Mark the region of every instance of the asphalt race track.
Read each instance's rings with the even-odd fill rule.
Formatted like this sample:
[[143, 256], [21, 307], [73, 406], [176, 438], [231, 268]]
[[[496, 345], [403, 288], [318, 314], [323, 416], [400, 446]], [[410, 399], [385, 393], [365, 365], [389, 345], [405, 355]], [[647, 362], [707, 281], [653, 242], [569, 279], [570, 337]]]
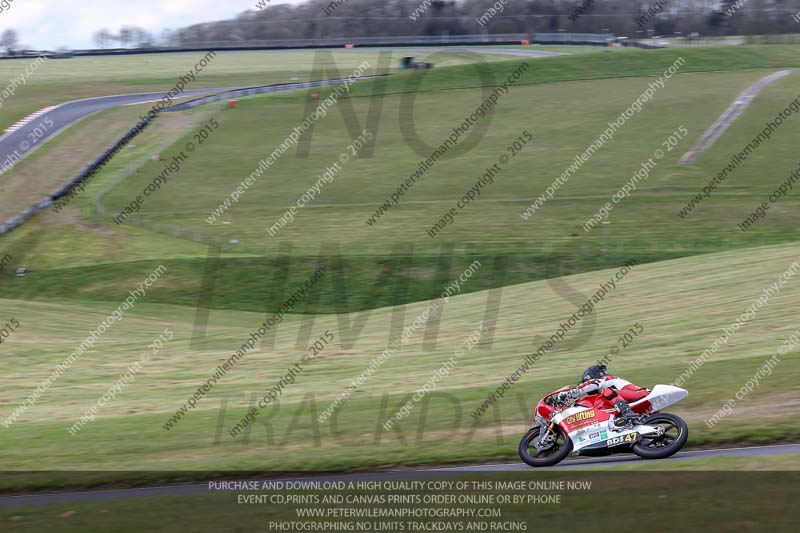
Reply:
[[[533, 476], [537, 472], [544, 470], [572, 469], [578, 467], [612, 467], [618, 464], [645, 461], [633, 455], [628, 454], [602, 458], [582, 459], [570, 459], [559, 465], [551, 468], [533, 469], [522, 463], [489, 464], [481, 465], [367, 473], [312, 476], [298, 478], [275, 476], [269, 479], [316, 481], [390, 481], [411, 478], [429, 477], [438, 478], [450, 475], [462, 475], [472, 473], [487, 473], [529, 471]], [[173, 496], [184, 496], [208, 493], [208, 483], [196, 483], [155, 487], [21, 495], [0, 497], [0, 506], [39, 505], [47, 505], [115, 500], [146, 497]], [[684, 461], [700, 458], [718, 457], [765, 456], [792, 454], [800, 454], [800, 444], [782, 444], [761, 446], [689, 451], [680, 452], [669, 459], [647, 462], [652, 465], [665, 461]]]

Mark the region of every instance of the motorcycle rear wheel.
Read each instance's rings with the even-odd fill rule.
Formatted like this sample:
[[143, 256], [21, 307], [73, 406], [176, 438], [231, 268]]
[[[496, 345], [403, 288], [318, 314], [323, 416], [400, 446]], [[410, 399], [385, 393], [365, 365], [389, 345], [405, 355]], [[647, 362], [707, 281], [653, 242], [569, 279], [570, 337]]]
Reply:
[[632, 446], [632, 451], [642, 458], [647, 459], [661, 459], [669, 457], [678, 452], [685, 444], [688, 438], [688, 427], [684, 420], [675, 415], [664, 413], [659, 413], [647, 417], [643, 422], [644, 424], [664, 427], [665, 432], [662, 436], [650, 439], [646, 438]]
[[527, 464], [532, 467], [545, 467], [552, 466], [560, 462], [569, 455], [573, 448], [572, 441], [566, 436], [561, 428], [556, 425], [555, 429], [557, 436], [555, 444], [549, 449], [538, 452], [535, 447], [531, 451], [530, 446], [538, 439], [540, 431], [540, 427], [536, 427], [529, 430], [521, 440], [519, 446], [519, 454], [521, 459]]

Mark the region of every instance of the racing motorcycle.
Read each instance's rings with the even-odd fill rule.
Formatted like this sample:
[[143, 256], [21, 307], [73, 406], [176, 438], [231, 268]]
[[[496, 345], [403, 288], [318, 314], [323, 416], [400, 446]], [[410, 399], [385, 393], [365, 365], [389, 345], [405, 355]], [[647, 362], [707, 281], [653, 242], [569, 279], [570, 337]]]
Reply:
[[645, 459], [661, 459], [673, 455], [685, 445], [688, 437], [688, 427], [684, 420], [675, 415], [659, 412], [663, 408], [678, 402], [688, 395], [688, 391], [678, 387], [667, 385], [656, 385], [647, 395], [629, 404], [634, 412], [640, 416], [638, 421], [631, 421], [621, 427], [615, 424], [617, 410], [600, 395], [588, 396], [578, 400], [559, 400], [558, 395], [571, 389], [568, 385], [545, 396], [537, 405], [534, 420], [535, 426], [526, 433], [519, 444], [519, 453], [522, 460], [531, 467], [544, 467], [556, 465], [569, 455], [602, 456], [617, 453], [633, 453]]

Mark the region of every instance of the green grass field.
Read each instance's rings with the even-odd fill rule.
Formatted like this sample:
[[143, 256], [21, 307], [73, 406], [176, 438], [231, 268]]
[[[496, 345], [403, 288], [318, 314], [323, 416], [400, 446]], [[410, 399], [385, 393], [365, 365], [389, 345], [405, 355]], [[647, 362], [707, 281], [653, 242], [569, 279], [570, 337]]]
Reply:
[[[165, 431], [162, 425], [264, 317], [260, 314], [235, 312], [211, 313], [208, 338], [193, 350], [189, 345], [194, 315], [191, 307], [138, 304], [135, 313], [116, 327], [5, 434], [4, 469], [39, 469], [45, 456], [53, 468], [98, 469], [309, 470], [424, 463], [440, 463], [514, 458], [517, 439], [530, 423], [530, 408], [544, 393], [576, 380], [584, 366], [608, 354], [609, 347], [638, 320], [645, 329], [644, 335], [613, 362], [630, 380], [647, 385], [672, 382], [797, 256], [795, 244], [743, 252], [730, 252], [635, 267], [607, 302], [599, 307], [592, 336], [579, 350], [553, 352], [475, 427], [468, 415], [531, 350], [532, 336], [549, 336], [575, 309], [542, 281], [505, 288], [491, 348], [471, 351], [441, 386], [426, 407], [421, 405], [401, 425], [402, 433], [384, 432], [380, 426], [464, 341], [483, 319], [486, 293], [457, 296], [443, 310], [436, 347], [424, 347], [422, 332], [380, 369], [330, 423], [318, 424], [311, 413], [321, 413], [386, 345], [393, 310], [385, 307], [367, 315], [364, 329], [350, 348], [332, 346], [323, 358], [310, 364], [283, 396], [280, 411], [257, 424], [248, 438], [230, 438], [226, 432], [243, 416], [252, 396], [268, 389], [305, 350], [294, 345], [304, 321], [298, 316], [278, 328], [274, 347], [248, 355], [234, 372], [173, 429]], [[797, 328], [790, 311], [798, 304], [794, 287], [789, 286], [688, 382], [689, 398], [674, 409], [691, 423], [691, 443], [775, 440], [797, 435], [790, 413], [796, 399], [791, 385], [799, 358], [788, 354], [768, 382], [711, 431], [703, 425]], [[110, 312], [110, 305], [3, 300], [3, 310], [23, 323], [7, 354], [6, 386], [0, 395], [8, 411]], [[83, 413], [166, 326], [176, 333], [174, 339], [98, 417], [74, 438], [65, 430]], [[569, 286], [590, 295], [612, 272], [604, 271], [570, 277]], [[314, 339], [328, 329], [342, 342], [337, 316], [317, 316], [310, 326]], [[409, 323], [426, 305], [420, 303], [405, 307]], [[182, 282], [167, 271], [161, 282], [166, 287]], [[150, 268], [142, 268], [132, 279], [146, 276]]]
[[[675, 213], [800, 90], [797, 73], [771, 85], [695, 165], [678, 165], [678, 159], [742, 90], [774, 70], [798, 65], [797, 48], [746, 46], [591, 54], [542, 59], [493, 60], [484, 68], [500, 81], [526, 60], [531, 67], [499, 103], [481, 144], [461, 157], [440, 162], [373, 227], [365, 220], [416, 168], [421, 155], [405, 144], [399, 123], [412, 124], [427, 145], [438, 145], [482, 100], [480, 84], [471, 66], [434, 68], [411, 94], [406, 73], [394, 74], [383, 88], [368, 81], [355, 85], [349, 99], [363, 128], [371, 105], [381, 105], [374, 156], [356, 158], [275, 238], [265, 231], [351, 143], [346, 125], [336, 108], [316, 125], [307, 158], [288, 152], [213, 226], [205, 219], [304, 118], [307, 92], [242, 99], [235, 110], [216, 104], [188, 112], [167, 114], [120, 154], [64, 212], [46, 212], [0, 241], [0, 250], [31, 269], [29, 276], [16, 278], [11, 267], [0, 271], [1, 324], [14, 317], [22, 326], [1, 348], [0, 422], [159, 264], [167, 273], [142, 301], [10, 428], [4, 428], [0, 470], [148, 470], [209, 472], [225, 470], [312, 471], [513, 459], [535, 403], [544, 393], [577, 380], [584, 367], [607, 355], [620, 336], [639, 321], [645, 333], [612, 362], [612, 370], [644, 386], [671, 382], [798, 257], [795, 198], [783, 198], [755, 228], [743, 234], [735, 226], [795, 169], [799, 118], [792, 118], [686, 221]], [[800, 361], [790, 353], [768, 381], [711, 431], [704, 424], [798, 327], [793, 317], [799, 295], [792, 281], [688, 382], [689, 398], [673, 409], [689, 421], [692, 444], [759, 442], [797, 439], [792, 413], [799, 400], [793, 379]], [[537, 336], [547, 337], [630, 258], [640, 263], [575, 337], [547, 357], [474, 426], [469, 415], [534, 349]], [[330, 424], [314, 420], [387, 346], [403, 315], [408, 326], [451, 280], [477, 259], [482, 268], [445, 307], [442, 315], [376, 372]], [[184, 402], [307, 277], [320, 261], [329, 273], [277, 328], [274, 338], [251, 353], [172, 430], [161, 427]], [[529, 221], [520, 213], [679, 55], [686, 66]], [[273, 386], [326, 329], [336, 337], [321, 359], [309, 364], [282, 396], [280, 410], [260, 420], [249, 435], [235, 439], [227, 435], [256, 396]], [[421, 386], [485, 319], [493, 329], [490, 342], [468, 353], [440, 387], [402, 423], [400, 432], [384, 432], [380, 425]], [[636, 191], [613, 211], [608, 228], [585, 233], [581, 225], [682, 125], [689, 133]], [[121, 227], [111, 221], [211, 117], [221, 125], [170, 181]], [[432, 239], [425, 233], [525, 129], [535, 139], [442, 234]], [[77, 437], [66, 431], [166, 327], [176, 336]], [[76, 128], [122, 125], [128, 112], [110, 111]], [[67, 134], [29, 162], [40, 165], [73, 141]], [[215, 276], [209, 276], [209, 246], [213, 241], [223, 245]], [[286, 76], [297, 53], [280, 57], [269, 76]], [[224, 78], [245, 83], [247, 56]], [[209, 310], [206, 333], [197, 333], [198, 305]], [[30, 482], [32, 486], [69, 484], [68, 479], [49, 477]], [[347, 71], [359, 55], [341, 54], [340, 71]], [[162, 64], [151, 81], [163, 84], [171, 65]], [[109, 91], [127, 81], [109, 71]], [[311, 54], [300, 77], [309, 77]], [[553, 281], [563, 274], [566, 288]]]
[[[414, 253], [407, 268], [423, 272], [435, 269], [443, 246], [455, 245], [454, 272], [470, 263], [472, 255], [491, 261], [498, 256], [507, 258], [507, 274], [476, 282], [468, 291], [546, 278], [551, 274], [555, 255], [568, 257], [566, 272], [581, 272], [618, 265], [632, 255], [643, 262], [796, 240], [796, 230], [791, 215], [794, 199], [786, 198], [770, 212], [770, 222], [743, 234], [735, 226], [795, 168], [792, 141], [800, 126], [790, 122], [749, 160], [714, 198], [685, 221], [675, 213], [762, 127], [763, 120], [783, 108], [797, 93], [800, 78], [790, 76], [767, 89], [721, 141], [693, 166], [678, 166], [678, 158], [742, 90], [765, 74], [761, 69], [777, 61], [786, 65], [785, 48], [744, 47], [683, 50], [688, 63], [670, 83], [565, 185], [548, 205], [527, 222], [518, 216], [647, 86], [651, 77], [673, 63], [678, 54], [671, 50], [533, 60], [524, 80], [503, 98], [480, 146], [455, 160], [442, 161], [373, 227], [365, 222], [390, 193], [416, 169], [420, 156], [405, 144], [396, 125], [403, 111], [404, 74], [390, 81], [383, 98], [352, 98], [362, 128], [370, 105], [382, 106], [374, 157], [352, 160], [331, 185], [275, 238], [265, 232], [318, 178], [350, 143], [345, 122], [335, 109], [315, 127], [308, 158], [298, 158], [292, 149], [213, 227], [205, 220], [303, 117], [306, 102], [302, 95], [245, 99], [235, 111], [217, 107], [163, 118], [164, 124], [144, 134], [95, 181], [65, 215], [47, 215], [47, 242], [87, 242], [86, 247], [50, 246], [43, 255], [31, 250], [40, 269], [55, 270], [44, 279], [29, 282], [21, 296], [106, 297], [90, 289], [96, 277], [125, 277], [125, 262], [161, 257], [185, 271], [192, 284], [163, 295], [163, 302], [194, 302], [210, 239], [224, 243], [223, 265], [229, 266], [216, 307], [255, 311], [273, 303], [267, 286], [253, 287], [248, 278], [275, 278], [275, 251], [291, 242], [294, 262], [293, 279], [298, 282], [332, 243], [338, 243], [354, 290], [342, 297], [329, 292], [322, 296], [322, 309], [360, 309], [367, 299], [373, 307], [433, 297], [428, 285], [411, 284], [408, 295], [387, 294], [375, 301], [367, 293], [390, 252]], [[428, 145], [440, 144], [481, 100], [479, 89], [444, 90], [476, 84], [475, 73], [468, 69], [433, 71], [416, 98], [414, 116], [402, 115]], [[211, 111], [221, 127], [166, 186], [120, 229], [111, 221], [162, 169], [165, 163], [148, 161], [156, 152], [169, 161], [194, 135], [189, 123], [199, 124]], [[433, 240], [425, 233], [522, 131], [528, 129], [536, 141], [443, 233]], [[613, 212], [608, 228], [586, 233], [580, 228], [666, 139], [682, 125], [690, 134], [662, 160], [649, 179]], [[496, 79], [503, 79], [520, 61], [492, 63]], [[73, 212], [79, 208], [95, 232], [75, 228]], [[607, 80], [554, 82], [590, 76], [623, 76]], [[373, 86], [370, 81], [354, 89], [355, 96], [368, 95]], [[736, 59], [744, 72], [720, 71]], [[183, 125], [184, 136], [177, 140], [174, 131]], [[403, 271], [407, 265], [398, 259], [395, 271]], [[609, 254], [594, 253], [611, 243]], [[115, 230], [112, 238], [99, 228]], [[442, 97], [451, 105], [442, 110]]]

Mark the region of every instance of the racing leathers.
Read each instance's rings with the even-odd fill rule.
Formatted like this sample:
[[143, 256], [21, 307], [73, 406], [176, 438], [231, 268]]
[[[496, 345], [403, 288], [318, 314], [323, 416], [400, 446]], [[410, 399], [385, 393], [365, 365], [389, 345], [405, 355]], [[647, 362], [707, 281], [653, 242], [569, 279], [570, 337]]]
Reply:
[[599, 395], [617, 410], [620, 416], [615, 421], [615, 425], [622, 426], [638, 419], [638, 415], [632, 410], [628, 402], [636, 401], [644, 397], [649, 393], [648, 389], [637, 386], [622, 378], [608, 375], [604, 377], [583, 382], [571, 390], [561, 393], [557, 397], [560, 401], [569, 400], [578, 400], [589, 395]]

